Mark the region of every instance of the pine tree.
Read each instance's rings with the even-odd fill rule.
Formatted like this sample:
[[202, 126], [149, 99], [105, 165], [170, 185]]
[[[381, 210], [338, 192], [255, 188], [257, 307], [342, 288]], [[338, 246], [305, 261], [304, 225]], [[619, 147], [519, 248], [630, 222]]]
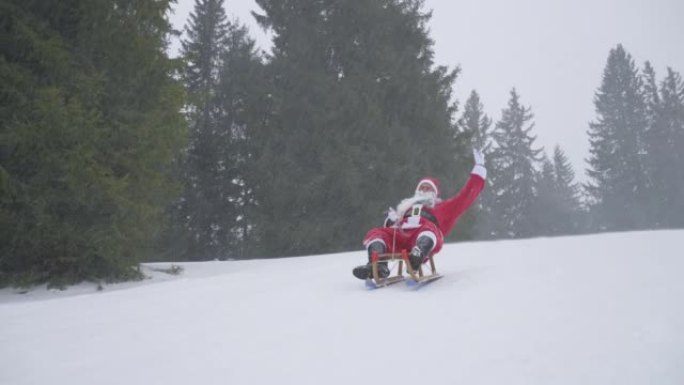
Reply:
[[[485, 155], [490, 153], [492, 148], [491, 129], [492, 120], [484, 113], [484, 107], [477, 92], [473, 89], [470, 95], [464, 106], [464, 111], [457, 123], [457, 127], [458, 131], [456, 136], [457, 146], [462, 148], [461, 153], [467, 153], [472, 147], [482, 150]], [[476, 202], [473, 208], [466, 213], [461, 221], [467, 223], [472, 221], [473, 234], [463, 234], [464, 237], [488, 238], [487, 229], [493, 227], [489, 224], [496, 223], [496, 219], [492, 213], [492, 209], [495, 205], [496, 197], [491, 189], [486, 188]], [[489, 169], [489, 175], [496, 175], [497, 171], [493, 169], [494, 163], [490, 162], [487, 166]]]
[[182, 168], [182, 178], [186, 187], [179, 205], [179, 217], [184, 223], [187, 234], [185, 250], [183, 254], [185, 259], [200, 260], [222, 257], [228, 242], [227, 231], [221, 219], [229, 204], [223, 195], [222, 172], [217, 168], [223, 159], [222, 154], [224, 147], [228, 144], [219, 125], [219, 112], [217, 92], [222, 53], [225, 49], [228, 26], [222, 0], [196, 0], [185, 29], [187, 38], [182, 41], [181, 55], [185, 64], [183, 79], [188, 95], [187, 117], [190, 127], [190, 140]]
[[211, 107], [215, 102], [214, 92], [215, 93], [218, 81], [221, 56], [226, 48], [226, 38], [229, 27], [222, 0], [196, 0], [194, 8], [189, 17], [189, 21], [185, 28], [187, 38], [182, 41], [181, 54], [186, 64], [186, 68], [183, 74], [183, 79], [190, 96], [191, 108], [194, 114], [198, 115], [197, 120], [202, 119], [195, 125], [209, 124], [213, 112]]
[[497, 146], [490, 157], [495, 169], [500, 171], [490, 179], [490, 188], [496, 196], [496, 206], [492, 208], [493, 215], [498, 217], [497, 227], [489, 233], [495, 233], [499, 237], [528, 237], [534, 235], [537, 229], [533, 219], [533, 211], [535, 196], [536, 173], [535, 164], [541, 160], [540, 154], [544, 149], [533, 149], [536, 136], [530, 135], [533, 128], [531, 109], [520, 104], [519, 96], [514, 88], [506, 109], [503, 110], [501, 120], [497, 122], [493, 134]]
[[575, 173], [564, 151], [558, 145], [554, 148], [553, 163], [553, 168], [555, 180], [554, 190], [558, 198], [557, 202], [560, 209], [560, 215], [558, 219], [562, 224], [560, 227], [560, 234], [573, 234], [579, 232], [582, 228], [581, 218], [580, 189], [579, 185], [575, 181]]
[[484, 107], [477, 92], [473, 89], [464, 107], [464, 111], [457, 124], [460, 131], [471, 137], [472, 146], [482, 150], [486, 153], [491, 149], [491, 145], [490, 130], [492, 121], [484, 112]]
[[106, 141], [100, 151], [122, 188], [109, 232], [104, 238], [114, 238], [120, 248], [114, 257], [124, 256], [134, 261], [146, 259], [158, 251], [155, 242], [164, 223], [164, 209], [179, 195], [180, 187], [173, 174], [173, 165], [186, 141], [187, 125], [181, 113], [184, 94], [177, 77], [180, 67], [177, 62], [167, 57], [169, 37], [173, 31], [168, 18], [173, 0], [163, 0], [152, 2], [132, 2], [128, 0], [81, 1], [84, 8], [96, 16], [96, 21], [86, 18], [82, 19], [85, 30], [82, 36], [89, 36], [78, 55], [88, 52], [85, 67], [91, 64], [99, 68], [92, 76], [104, 82], [104, 88], [97, 98], [107, 130]]
[[137, 262], [149, 255], [161, 223], [163, 207], [172, 199], [175, 190], [169, 172], [172, 161], [182, 143], [184, 125], [180, 113], [182, 91], [171, 75], [176, 68], [165, 54], [167, 36], [172, 31], [165, 14], [169, 11], [169, 0], [146, 4], [125, 1], [75, 0], [48, 2], [28, 1], [0, 2], [0, 20], [3, 42], [0, 69], [2, 103], [0, 109], [0, 172], [3, 182], [0, 201], [0, 281], [24, 284], [47, 281], [57, 286], [85, 280], [140, 278]]
[[604, 229], [614, 230], [643, 228], [648, 220], [647, 185], [644, 169], [644, 156], [646, 152], [644, 141], [644, 135], [647, 124], [641, 79], [631, 57], [620, 44], [618, 47], [610, 51], [601, 86], [596, 94], [595, 101], [597, 117], [595, 122], [590, 123], [590, 153], [588, 175], [591, 180], [586, 187], [594, 203], [592, 211]]
[[575, 174], [563, 150], [557, 145], [554, 149], [554, 153], [551, 160], [544, 154], [542, 161], [542, 166], [538, 176], [536, 188], [537, 199], [534, 205], [534, 214], [539, 235], [564, 235], [578, 233], [581, 229], [581, 209], [579, 199], [579, 186], [574, 182]]
[[661, 102], [655, 72], [649, 61], [646, 61], [641, 76], [642, 78], [646, 124], [643, 140], [646, 154], [643, 165], [647, 186], [647, 193], [645, 215], [648, 215], [647, 222], [649, 226], [659, 227], [663, 225], [662, 216], [662, 182], [665, 170], [659, 166], [663, 163], [663, 156], [668, 156], [661, 152], [666, 150], [663, 146], [667, 141], [666, 135], [663, 125], [661, 109]]
[[649, 132], [656, 124], [660, 113], [659, 111], [661, 102], [655, 72], [650, 62], [646, 61], [642, 73], [642, 78], [644, 101], [645, 105], [644, 105], [648, 128]]
[[537, 177], [536, 190], [536, 194], [537, 198], [533, 206], [533, 220], [537, 228], [537, 235], [552, 236], [563, 234], [562, 225], [568, 220], [562, 216], [556, 182], [556, 175], [554, 165], [544, 152], [541, 162], [541, 169]]
[[672, 188], [667, 196], [672, 197], [672, 210], [669, 211], [670, 215], [669, 226], [680, 228], [684, 227], [684, 155], [681, 150], [684, 146], [684, 82], [681, 77], [680, 73], [668, 68], [668, 73], [661, 86], [661, 93], [663, 101], [663, 105], [662, 114], [672, 136], [670, 150], [670, 154], [674, 155], [672, 162], [673, 167], [672, 174], [666, 177], [668, 181], [672, 182]]
[[253, 156], [258, 149], [257, 131], [261, 130], [268, 120], [270, 109], [269, 100], [270, 84], [266, 78], [261, 56], [257, 53], [254, 40], [249, 37], [246, 27], [234, 23], [229, 26], [226, 49], [223, 54], [219, 77], [219, 85], [217, 95], [219, 101], [220, 117], [218, 123], [226, 137], [219, 168], [222, 172], [222, 193], [230, 205], [224, 209], [222, 224], [230, 230], [228, 255], [237, 259], [254, 254], [255, 247], [254, 243], [258, 241], [254, 229], [256, 221], [253, 217], [258, 207], [252, 186], [259, 182], [259, 174], [255, 175]]
[[[258, 0], [265, 13], [257, 19], [274, 33], [273, 56], [269, 66], [274, 83], [273, 102], [274, 110], [257, 159], [263, 180], [256, 190], [261, 218], [259, 227], [264, 246], [263, 255], [293, 255], [358, 248], [365, 231], [382, 223], [384, 210], [412, 192], [418, 179], [426, 174], [443, 178], [443, 193], [455, 190], [459, 182], [463, 182], [472, 163], [470, 156], [455, 161], [452, 120], [455, 106], [450, 105], [451, 88], [457, 72], [441, 67], [433, 68], [433, 43], [427, 33], [426, 23], [430, 16], [422, 11], [422, 1], [364, 1], [343, 2], [331, 0], [312, 2]], [[454, 175], [463, 176], [455, 182]]]
[[187, 115], [191, 128], [191, 138], [183, 169], [186, 188], [179, 208], [188, 233], [186, 259], [203, 259], [239, 257], [244, 254], [243, 246], [250, 228], [246, 212], [252, 201], [246, 179], [248, 164], [247, 160], [250, 155], [249, 138], [255, 108], [259, 105], [253, 98], [254, 84], [259, 84], [262, 76], [258, 72], [261, 67], [261, 62], [245, 27], [227, 21], [222, 0], [197, 0], [186, 29], [188, 37], [183, 43], [182, 54], [187, 64], [184, 79], [189, 97]]
[[648, 100], [647, 105], [650, 112], [648, 129], [645, 140], [647, 151], [647, 173], [650, 181], [649, 192], [651, 199], [650, 203], [653, 210], [653, 225], [660, 227], [680, 227], [684, 225], [684, 157], [681, 153], [684, 146], [684, 83], [678, 73], [668, 67], [668, 74], [661, 84], [660, 93], [655, 87], [655, 77], [647, 62], [646, 71], [648, 82], [647, 94], [652, 95]]

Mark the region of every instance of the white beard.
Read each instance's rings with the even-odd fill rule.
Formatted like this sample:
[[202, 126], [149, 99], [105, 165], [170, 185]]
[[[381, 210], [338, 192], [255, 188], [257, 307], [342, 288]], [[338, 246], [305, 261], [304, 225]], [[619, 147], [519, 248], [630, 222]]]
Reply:
[[429, 206], [427, 207], [434, 207], [437, 197], [436, 198], [436, 193], [431, 191], [429, 192], [425, 191], [418, 191], [415, 196], [423, 199], [427, 202], [422, 204]]

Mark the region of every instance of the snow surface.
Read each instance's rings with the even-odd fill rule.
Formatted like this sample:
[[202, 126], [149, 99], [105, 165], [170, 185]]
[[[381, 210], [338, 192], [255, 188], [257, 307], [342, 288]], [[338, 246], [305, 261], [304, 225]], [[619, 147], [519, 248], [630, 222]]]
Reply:
[[365, 258], [363, 250], [340, 254], [270, 260], [183, 263], [184, 272], [179, 277], [151, 270], [171, 264], [147, 264], [144, 270], [152, 277], [144, 282], [110, 285], [98, 292], [94, 285], [82, 285], [59, 292], [40, 288], [21, 294], [11, 288], [0, 291], [0, 385], [41, 384], [351, 384], [383, 383], [392, 384], [684, 384], [684, 261], [681, 250], [684, 231], [654, 231], [526, 240], [448, 244], [435, 261], [444, 278], [415, 292], [402, 284], [370, 291], [349, 272]]

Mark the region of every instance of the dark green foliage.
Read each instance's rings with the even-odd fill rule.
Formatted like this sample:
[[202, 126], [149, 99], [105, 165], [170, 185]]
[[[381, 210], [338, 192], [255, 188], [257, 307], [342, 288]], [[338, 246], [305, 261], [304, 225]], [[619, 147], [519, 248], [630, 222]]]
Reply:
[[[257, 0], [265, 14], [255, 16], [274, 36], [273, 54], [265, 64], [243, 26], [227, 21], [221, 0], [197, 0], [180, 60], [168, 60], [165, 51], [170, 28], [166, 16], [171, 0], [136, 2], [128, 0], [0, 1], [0, 285], [46, 282], [59, 287], [85, 279], [101, 281], [141, 278], [138, 261], [289, 256], [356, 249], [367, 229], [381, 224], [385, 210], [413, 192], [417, 179], [428, 175], [440, 178], [443, 198], [457, 191], [472, 168], [471, 146], [485, 150], [489, 179], [479, 202], [461, 221], [448, 240], [570, 234], [584, 231], [575, 174], [560, 146], [549, 159], [534, 147], [532, 115], [514, 90], [494, 131], [475, 90], [471, 93], [460, 119], [453, 125], [456, 106], [449, 100], [458, 71], [436, 66], [426, 24], [430, 17], [419, 0], [296, 1], [292, 0]], [[595, 101], [597, 117], [590, 127], [589, 194], [593, 228], [611, 230], [684, 226], [684, 82], [672, 68], [660, 84], [649, 62], [640, 75], [630, 56], [619, 46], [611, 51]], [[175, 265], [168, 273], [181, 272]]]
[[71, 1], [58, 2], [30, 1], [0, 1], [0, 34], [2, 54], [0, 61], [0, 187], [0, 280], [22, 284], [48, 281], [59, 286], [87, 279], [119, 280], [141, 277], [136, 262], [151, 252], [152, 241], [156, 235], [163, 207], [173, 196], [173, 186], [169, 179], [169, 166], [181, 143], [184, 122], [178, 112], [181, 104], [181, 88], [169, 77], [174, 67], [164, 54], [165, 39], [170, 28], [164, 16], [168, 8], [168, 1], [140, 4], [127, 1]]
[[536, 185], [536, 189], [537, 199], [535, 200], [533, 213], [534, 219], [537, 226], [537, 235], [542, 235], [547, 236], [558, 235], [563, 233], [559, 227], [567, 218], [563, 218], [560, 214], [560, 207], [558, 195], [556, 193], [556, 179], [553, 164], [544, 153], [541, 164], [541, 170], [538, 175]]
[[231, 248], [227, 255], [236, 258], [241, 258], [253, 255], [259, 241], [254, 230], [255, 222], [254, 217], [257, 206], [253, 186], [259, 183], [259, 175], [255, 175], [254, 155], [259, 149], [258, 134], [268, 122], [271, 108], [269, 94], [271, 87], [260, 56], [256, 52], [253, 41], [248, 37], [246, 27], [232, 25], [228, 35], [227, 48], [223, 55], [218, 93], [221, 115], [219, 126], [225, 129], [229, 139], [224, 152], [224, 161], [227, 166], [224, 179], [226, 186], [224, 193], [229, 197], [230, 207], [224, 215], [226, 228], [230, 228], [229, 243]]
[[586, 185], [593, 204], [592, 211], [602, 229], [621, 230], [644, 228], [648, 223], [648, 188], [644, 166], [646, 152], [644, 137], [647, 125], [646, 108], [642, 90], [642, 83], [631, 56], [620, 46], [610, 51], [601, 86], [595, 96], [597, 119], [589, 125], [590, 153], [588, 175], [592, 180]]
[[[493, 121], [485, 114], [483, 105], [477, 92], [473, 90], [465, 104], [463, 113], [457, 124], [456, 145], [461, 154], [469, 154], [472, 147], [482, 150], [486, 157], [492, 150], [491, 126]], [[487, 228], [492, 228], [487, 223], [494, 220], [492, 211], [493, 203], [496, 198], [491, 189], [487, 186], [471, 209], [464, 214], [463, 218], [459, 220], [459, 224], [466, 225], [464, 231], [456, 231], [456, 239], [487, 238]], [[490, 175], [497, 173], [491, 169], [493, 162], [486, 162]]]
[[424, 25], [430, 16], [421, 10], [422, 1], [343, 1], [325, 0], [313, 2], [259, 0], [264, 13], [257, 19], [274, 33], [274, 48], [269, 70], [274, 83], [273, 110], [267, 128], [259, 137], [260, 148], [256, 155], [258, 183], [254, 186], [261, 214], [258, 227], [263, 256], [276, 256], [313, 253], [357, 248], [366, 230], [382, 223], [384, 210], [412, 192], [418, 179], [426, 174], [441, 178], [445, 194], [453, 193], [467, 175], [467, 168], [473, 164], [468, 153], [454, 160], [453, 129], [451, 123], [454, 108], [450, 103], [451, 88], [457, 72], [441, 67], [433, 68], [432, 43]]
[[[559, 205], [563, 211], [568, 213], [578, 211], [580, 207], [580, 187], [575, 181], [575, 173], [563, 150], [558, 146], [554, 147], [553, 164], [553, 168], [555, 180], [554, 188], [559, 197]], [[573, 229], [571, 227], [567, 229]]]
[[183, 248], [177, 247], [177, 251], [184, 259], [201, 260], [217, 258], [226, 252], [230, 227], [226, 227], [222, 220], [227, 208], [231, 212], [228, 198], [225, 194], [227, 165], [219, 170], [219, 164], [225, 161], [226, 152], [230, 141], [228, 130], [218, 124], [221, 117], [218, 94], [219, 75], [222, 55], [226, 50], [226, 37], [229, 28], [222, 0], [197, 0], [185, 29], [188, 37], [182, 43], [181, 53], [185, 64], [183, 79], [188, 94], [186, 112], [190, 128], [190, 138], [181, 170], [182, 178], [184, 182], [184, 192], [178, 205], [177, 222], [182, 227], [185, 243]]
[[484, 112], [484, 107], [477, 92], [473, 90], [465, 104], [463, 113], [457, 124], [459, 131], [468, 135], [473, 147], [480, 149], [485, 153], [488, 153], [492, 147], [490, 130], [492, 121]]
[[545, 156], [542, 160], [542, 167], [537, 179], [536, 198], [534, 206], [534, 213], [538, 234], [547, 236], [575, 234], [582, 230], [582, 215], [579, 198], [579, 186], [574, 182], [575, 174], [565, 154], [560, 147], [556, 145], [552, 161]]
[[185, 190], [178, 207], [179, 224], [184, 226], [186, 247], [178, 252], [186, 258], [198, 260], [244, 256], [252, 229], [248, 213], [254, 205], [247, 169], [253, 150], [251, 143], [252, 131], [263, 123], [266, 109], [263, 66], [244, 27], [226, 21], [222, 0], [197, 0], [187, 29], [188, 39], [183, 42], [182, 54], [186, 64], [183, 78], [188, 92], [187, 118], [190, 123], [190, 142], [182, 169]]
[[684, 84], [679, 74], [670, 68], [666, 77], [662, 82], [659, 90], [656, 85], [655, 73], [647, 61], [644, 70], [644, 78], [648, 127], [644, 137], [646, 156], [645, 168], [649, 183], [649, 213], [650, 225], [656, 227], [684, 227], [684, 156], [681, 151], [684, 147]]
[[536, 137], [530, 134], [534, 126], [532, 122], [533, 116], [529, 107], [521, 106], [518, 93], [513, 89], [506, 109], [503, 110], [501, 120], [496, 123], [495, 129], [492, 135], [496, 145], [489, 158], [488, 165], [492, 165], [495, 172], [489, 173], [489, 188], [497, 199], [491, 199], [493, 219], [487, 224], [494, 227], [486, 229], [486, 234], [496, 237], [528, 237], [539, 233], [532, 215], [535, 198], [536, 171], [535, 166], [537, 162], [541, 160], [539, 155], [542, 149], [533, 149]]
[[684, 86], [678, 73], [668, 68], [668, 74], [659, 87], [654, 69], [647, 61], [641, 74], [636, 69], [630, 55], [620, 46], [610, 51], [601, 86], [596, 94], [595, 103], [598, 117], [590, 127], [591, 154], [588, 173], [592, 180], [586, 187], [591, 199], [591, 216], [596, 229], [611, 230], [675, 227], [684, 227], [684, 160], [681, 149], [684, 145]]

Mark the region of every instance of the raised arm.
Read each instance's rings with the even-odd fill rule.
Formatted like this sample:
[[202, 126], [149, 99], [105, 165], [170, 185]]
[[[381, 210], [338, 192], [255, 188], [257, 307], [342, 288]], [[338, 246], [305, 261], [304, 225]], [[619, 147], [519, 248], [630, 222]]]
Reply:
[[453, 196], [442, 203], [439, 208], [440, 213], [440, 228], [445, 236], [452, 230], [457, 220], [475, 201], [485, 186], [487, 171], [484, 164], [484, 156], [481, 151], [474, 149], [473, 154], [475, 164], [468, 180], [458, 193]]

